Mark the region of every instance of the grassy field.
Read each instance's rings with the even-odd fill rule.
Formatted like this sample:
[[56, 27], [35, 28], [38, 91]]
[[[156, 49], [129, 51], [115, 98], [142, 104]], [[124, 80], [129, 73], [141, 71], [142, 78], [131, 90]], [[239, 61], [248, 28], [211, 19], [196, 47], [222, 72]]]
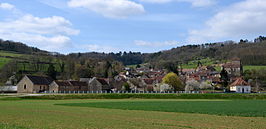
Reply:
[[6, 64], [10, 62], [12, 59], [10, 58], [4, 58], [6, 57], [5, 56], [14, 57], [20, 57], [24, 55], [13, 52], [1, 51], [0, 51], [0, 56], [3, 56], [5, 57], [1, 57], [0, 58], [0, 69]]
[[[55, 129], [53, 128], [61, 129], [70, 128], [76, 129], [95, 128], [131, 129], [135, 128], [144, 129], [161, 129], [184, 128], [227, 128], [252, 129], [250, 128], [262, 129], [266, 127], [266, 119], [263, 117], [253, 117], [231, 116], [224, 116], [195, 113], [169, 112], [165, 112], [165, 108], [170, 106], [174, 103], [180, 103], [180, 105], [186, 103], [190, 104], [199, 102], [208, 104], [212, 103], [223, 102], [222, 100], [158, 100], [132, 99], [124, 99], [122, 100], [29, 100], [7, 101], [0, 101], [0, 128], [13, 129], [25, 129], [29, 128], [36, 129]], [[152, 108], [150, 104], [154, 105], [157, 102], [161, 104], [164, 103], [169, 103], [158, 111], [153, 110], [135, 109], [126, 110], [102, 107], [101, 108], [91, 107], [69, 106], [57, 105], [60, 104], [64, 104], [85, 103], [110, 104], [113, 106], [120, 103], [126, 103], [130, 108], [135, 107], [132, 105], [141, 104], [145, 108]], [[230, 108], [231, 110], [232, 103], [228, 103], [224, 108]], [[243, 107], [250, 105], [250, 104], [243, 102], [244, 105], [238, 105]], [[193, 105], [190, 109], [197, 109], [197, 105]], [[262, 105], [264, 108], [265, 102], [261, 101]], [[239, 100], [239, 103], [246, 100]], [[250, 110], [248, 107], [247, 112]]]
[[3, 56], [17, 57], [19, 57], [23, 56], [23, 54], [15, 53], [15, 52], [1, 51], [0, 49], [0, 55]]
[[[214, 65], [215, 64], [215, 60], [213, 60], [209, 58], [204, 58], [206, 59], [197, 60], [188, 62], [188, 64], [182, 64], [182, 68], [185, 69], [196, 69], [198, 65], [199, 60], [201, 62], [203, 66], [207, 66]], [[218, 71], [221, 71], [221, 67], [217, 66], [214, 68]]]
[[67, 106], [89, 107], [102, 108], [114, 109], [133, 110], [155, 111], [170, 112], [176, 112], [191, 113], [210, 114], [215, 115], [234, 116], [257, 117], [266, 117], [266, 110], [265, 112], [266, 105], [266, 101], [262, 100], [248, 100], [220, 101], [213, 101], [199, 100], [195, 101], [190, 101], [152, 101], [146, 102], [141, 101], [119, 102], [105, 102], [83, 103], [74, 103], [62, 104], [60, 105]]
[[250, 66], [244, 66], [243, 68], [245, 72], [245, 70], [249, 70], [256, 69], [254, 70], [266, 69], [266, 66], [258, 66], [248, 65]]
[[12, 60], [8, 58], [6, 58], [0, 57], [0, 69], [6, 64], [10, 61]]
[[[25, 54], [21, 54], [14, 52], [4, 51], [0, 51], [0, 56], [3, 56], [1, 57], [0, 58], [0, 69], [6, 64], [13, 60], [17, 57], [23, 58], [23, 61], [26, 61], [31, 62], [34, 56], [35, 57], [37, 56], [35, 55]], [[28, 71], [32, 71], [32, 69], [34, 66], [33, 67], [31, 63], [19, 63], [17, 64], [18, 70], [18, 71], [20, 70], [24, 70], [24, 64], [25, 66], [25, 70]], [[47, 56], [46, 56], [40, 55], [42, 56], [38, 56], [38, 61], [43, 62], [49, 63], [50, 61]], [[49, 64], [42, 64], [38, 65], [43, 69], [40, 71], [46, 71], [49, 66]], [[56, 70], [59, 71], [60, 69], [58, 65], [55, 65]], [[57, 63], [57, 61], [58, 60], [54, 59], [50, 62]], [[10, 58], [10, 57], [14, 57], [14, 58]]]

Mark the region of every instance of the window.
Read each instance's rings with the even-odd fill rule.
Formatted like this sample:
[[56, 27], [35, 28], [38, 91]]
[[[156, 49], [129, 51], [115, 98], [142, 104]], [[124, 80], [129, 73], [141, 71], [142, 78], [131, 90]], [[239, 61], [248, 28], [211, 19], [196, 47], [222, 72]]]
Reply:
[[41, 85], [40, 88], [41, 89], [42, 89]]

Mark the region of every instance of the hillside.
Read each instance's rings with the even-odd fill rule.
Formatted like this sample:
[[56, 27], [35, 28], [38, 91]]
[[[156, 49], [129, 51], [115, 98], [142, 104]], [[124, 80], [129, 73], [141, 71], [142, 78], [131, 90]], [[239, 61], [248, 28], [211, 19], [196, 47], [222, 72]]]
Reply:
[[123, 70], [123, 64], [110, 58], [103, 58], [95, 57], [97, 58], [85, 57], [81, 57], [78, 53], [76, 54], [63, 55], [58, 53], [53, 53], [38, 49], [39, 48], [30, 47], [24, 44], [17, 42], [0, 40], [0, 86], [7, 81], [10, 76], [15, 75], [19, 80], [24, 74], [41, 75], [50, 75], [48, 68], [52, 68], [54, 72], [53, 74], [56, 74], [57, 79], [77, 79], [83, 77], [93, 77], [91, 76], [107, 77], [116, 75]]
[[233, 58], [240, 58], [244, 65], [256, 65], [260, 66], [262, 65], [266, 65], [266, 41], [259, 42], [253, 43], [255, 42], [249, 42], [243, 41], [238, 43], [231, 41], [219, 43], [210, 43], [198, 45], [189, 45], [173, 48], [169, 50], [152, 53], [148, 54], [148, 53], [133, 52], [107, 53], [98, 53], [94, 52], [88, 53], [75, 53], [68, 55], [70, 56], [81, 57], [85, 58], [106, 59], [113, 59], [121, 62], [125, 65], [133, 65], [145, 63], [150, 63], [154, 67], [161, 67], [163, 64], [171, 62], [177, 64], [189, 65], [190, 62], [205, 59], [210, 59], [213, 61], [224, 61], [229, 60]]
[[183, 64], [187, 64], [191, 61], [199, 60], [208, 58], [221, 61], [224, 60], [229, 60], [236, 57], [240, 58], [243, 64], [246, 65], [266, 65], [266, 42], [264, 41], [265, 42], [255, 43], [249, 43], [251, 42], [243, 43], [235, 43], [231, 42], [227, 43], [214, 43], [210, 44], [194, 45], [190, 45], [174, 48], [170, 50], [164, 51], [159, 52], [151, 54], [144, 60], [147, 62], [152, 62], [156, 64], [169, 61], [182, 63]]
[[25, 44], [24, 44], [20, 42], [16, 42], [7, 40], [5, 41], [1, 39], [0, 40], [0, 50], [9, 51], [15, 52], [23, 54], [32, 54], [36, 53], [43, 54], [49, 54], [49, 52], [42, 50], [39, 49], [35, 47], [30, 47]]
[[[256, 69], [254, 70], [264, 69], [266, 65], [266, 41], [256, 43], [250, 42], [238, 42], [240, 43], [228, 42], [197, 45], [190, 45], [173, 48], [170, 50], [153, 53], [150, 54], [137, 52], [102, 53], [93, 52], [85, 53], [73, 53], [66, 55], [52, 53], [32, 47], [30, 47], [22, 43], [17, 42], [0, 40], [0, 83], [2, 83], [15, 72], [19, 79], [24, 74], [28, 74], [47, 75], [48, 67], [53, 66], [56, 72], [58, 79], [70, 79], [68, 78], [76, 79], [82, 77], [89, 77], [93, 76], [104, 77], [113, 77], [123, 70], [124, 65], [129, 65], [136, 66], [136, 64], [147, 64], [155, 68], [167, 68], [171, 67], [175, 69], [177, 65], [182, 65], [182, 68], [195, 68], [200, 61], [204, 65], [219, 64], [236, 57], [240, 58], [244, 66], [244, 70]], [[219, 66], [215, 69], [219, 70]]]

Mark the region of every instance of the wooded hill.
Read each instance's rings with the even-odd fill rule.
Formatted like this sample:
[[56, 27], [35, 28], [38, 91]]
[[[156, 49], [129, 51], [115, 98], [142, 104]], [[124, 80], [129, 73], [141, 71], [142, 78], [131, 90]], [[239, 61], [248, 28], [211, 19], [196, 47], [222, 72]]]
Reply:
[[215, 60], [229, 60], [233, 58], [240, 58], [244, 66], [245, 65], [266, 65], [266, 41], [262, 41], [264, 42], [255, 43], [251, 42], [241, 42], [237, 43], [231, 42], [217, 43], [213, 43], [198, 45], [190, 45], [174, 48], [170, 50], [164, 51], [159, 52], [151, 54], [148, 54], [145, 59], [146, 62], [153, 62], [156, 64], [157, 61], [157, 64], [161, 62], [178, 62], [183, 64], [187, 64], [190, 61], [204, 59], [209, 58]]
[[80, 53], [70, 54], [69, 56], [83, 57], [101, 59], [113, 59], [121, 62], [125, 65], [131, 65], [145, 63], [149, 63], [154, 65], [154, 67], [159, 66], [162, 64], [172, 62], [182, 64], [186, 64], [191, 61], [199, 60], [209, 58], [215, 60], [229, 60], [233, 58], [240, 58], [244, 65], [266, 65], [266, 40], [257, 43], [244, 41], [244, 40], [240, 42], [236, 43], [237, 42], [230, 41], [219, 43], [210, 43], [198, 45], [189, 45], [173, 48], [170, 50], [162, 51], [154, 53], [149, 53], [151, 54], [136, 52], [132, 52], [108, 53], [110, 54], [93, 52], [89, 53]]
[[[172, 49], [148, 54], [147, 53], [133, 52], [106, 53], [88, 52], [90, 53], [72, 53], [64, 56], [75, 58], [86, 58], [102, 60], [115, 60], [121, 62], [125, 65], [132, 65], [144, 63], [157, 62], [179, 62], [186, 65], [189, 61], [193, 61], [208, 58], [216, 60], [229, 60], [233, 58], [237, 57], [241, 59], [244, 65], [266, 65], [266, 40], [257, 43], [240, 40], [242, 41], [237, 43], [232, 41], [228, 41], [220, 43], [209, 43], [198, 45], [189, 45], [173, 48]], [[46, 54], [54, 55], [54, 54], [37, 48], [31, 47], [19, 42], [6, 41], [0, 40], [0, 50], [17, 52], [24, 54], [31, 54], [35, 53], [48, 55]], [[56, 54], [62, 56], [64, 55]]]

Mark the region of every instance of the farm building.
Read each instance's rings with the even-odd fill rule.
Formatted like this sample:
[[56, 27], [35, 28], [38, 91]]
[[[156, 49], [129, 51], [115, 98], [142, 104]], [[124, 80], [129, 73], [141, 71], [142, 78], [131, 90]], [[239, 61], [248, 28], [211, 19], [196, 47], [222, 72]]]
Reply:
[[17, 91], [17, 86], [0, 86], [0, 93], [16, 93]]
[[19, 82], [17, 85], [17, 92], [20, 93], [38, 93], [42, 92], [49, 91], [49, 86], [53, 81], [53, 79], [49, 77], [39, 76], [25, 75]]
[[49, 86], [49, 91], [52, 92], [72, 92], [83, 91], [87, 91], [88, 89], [88, 84], [86, 82], [76, 81], [53, 81]]
[[238, 78], [237, 80], [230, 85], [230, 91], [238, 93], [251, 93], [251, 87], [246, 81], [241, 78]]

